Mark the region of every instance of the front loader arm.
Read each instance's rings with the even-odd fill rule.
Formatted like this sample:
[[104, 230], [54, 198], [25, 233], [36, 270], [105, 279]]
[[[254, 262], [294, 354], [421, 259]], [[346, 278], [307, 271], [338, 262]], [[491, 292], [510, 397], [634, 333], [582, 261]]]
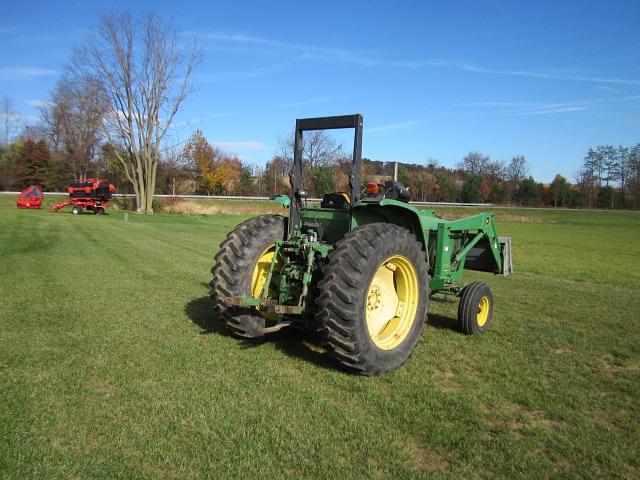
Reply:
[[433, 266], [430, 287], [432, 291], [445, 290], [451, 289], [456, 282], [460, 281], [465, 269], [509, 275], [512, 271], [510, 241], [510, 237], [498, 237], [493, 213], [483, 213], [454, 221], [439, 220], [437, 230], [431, 234], [431, 240], [434, 244], [435, 254], [432, 258]]

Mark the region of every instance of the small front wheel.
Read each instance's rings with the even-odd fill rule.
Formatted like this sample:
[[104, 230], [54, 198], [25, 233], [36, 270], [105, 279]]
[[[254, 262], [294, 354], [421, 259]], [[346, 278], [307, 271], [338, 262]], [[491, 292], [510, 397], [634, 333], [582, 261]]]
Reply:
[[492, 293], [488, 285], [482, 282], [474, 282], [465, 287], [461, 295], [458, 310], [458, 320], [460, 330], [470, 335], [479, 335], [485, 333], [491, 326], [493, 319], [493, 298]]
[[72, 210], [72, 214], [77, 215], [81, 214], [83, 210], [82, 207], [75, 205], [77, 206], [73, 206]]

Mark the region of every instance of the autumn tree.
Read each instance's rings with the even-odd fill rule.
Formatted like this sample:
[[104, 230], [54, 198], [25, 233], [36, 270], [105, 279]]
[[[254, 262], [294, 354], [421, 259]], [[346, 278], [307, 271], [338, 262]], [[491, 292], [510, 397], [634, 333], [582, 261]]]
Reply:
[[45, 188], [49, 187], [52, 182], [52, 173], [50, 167], [50, 152], [44, 140], [34, 141], [28, 138], [20, 147], [14, 159], [14, 174], [18, 182], [18, 187], [22, 188], [28, 185], [39, 185]]
[[74, 59], [74, 68], [81, 73], [96, 78], [105, 94], [108, 110], [104, 124], [104, 132], [110, 143], [119, 145], [124, 148], [114, 150], [123, 167], [127, 179], [131, 182], [136, 198], [136, 210], [141, 213], [153, 213], [152, 203], [161, 148], [176, 116], [184, 101], [193, 89], [192, 74], [200, 58], [200, 52], [195, 43], [188, 49], [183, 48], [174, 28], [153, 14], [147, 14], [138, 23], [128, 12], [116, 15], [103, 16], [97, 29], [78, 50]]
[[182, 156], [195, 167], [197, 171], [198, 185], [204, 188], [208, 193], [221, 194], [236, 194], [239, 187], [243, 167], [237, 156], [225, 152], [221, 149], [214, 146], [210, 145], [200, 130], [196, 130], [190, 139], [188, 140], [183, 149]]

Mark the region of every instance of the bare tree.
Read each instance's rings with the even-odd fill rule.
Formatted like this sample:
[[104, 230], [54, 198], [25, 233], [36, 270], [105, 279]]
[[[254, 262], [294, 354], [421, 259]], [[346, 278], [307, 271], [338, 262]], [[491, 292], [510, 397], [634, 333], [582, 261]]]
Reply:
[[490, 162], [490, 158], [488, 156], [476, 151], [472, 151], [463, 158], [461, 162], [458, 163], [458, 168], [459, 168], [473, 175], [480, 176], [484, 175]]
[[74, 176], [80, 179], [86, 179], [91, 161], [94, 157], [101, 138], [102, 125], [107, 107], [106, 100], [101, 83], [95, 77], [83, 76], [75, 79], [68, 71], [66, 76], [58, 82], [51, 101], [41, 109], [41, 119], [48, 129], [51, 142], [55, 150], [60, 150]]
[[171, 127], [174, 117], [193, 88], [191, 80], [193, 72], [201, 57], [201, 53], [195, 42], [189, 49], [183, 48], [173, 27], [162, 22], [158, 16], [151, 14], [145, 15], [140, 23], [136, 22], [129, 13], [102, 17], [97, 30], [77, 52], [74, 63], [85, 72], [98, 79], [104, 92], [109, 108], [104, 124], [104, 132], [111, 143], [122, 146], [128, 155], [121, 155], [119, 148], [114, 151], [135, 191], [137, 211], [141, 213], [153, 213], [152, 203], [162, 143]]
[[519, 185], [525, 178], [529, 169], [527, 161], [525, 157], [521, 155], [516, 155], [511, 160], [505, 171], [507, 183], [507, 201], [510, 205], [513, 196]]
[[[336, 142], [332, 137], [322, 130], [314, 130], [305, 134], [303, 138], [303, 162], [307, 168], [314, 169], [320, 167], [327, 166], [339, 160], [344, 156], [342, 145]], [[286, 160], [289, 167], [291, 166], [293, 160], [294, 144], [293, 138], [282, 138], [279, 140], [280, 146], [280, 157]]]
[[2, 123], [2, 145], [8, 145], [17, 131], [20, 123], [19, 117], [14, 110], [13, 104], [13, 100], [7, 96], [3, 96], [0, 100], [0, 119]]

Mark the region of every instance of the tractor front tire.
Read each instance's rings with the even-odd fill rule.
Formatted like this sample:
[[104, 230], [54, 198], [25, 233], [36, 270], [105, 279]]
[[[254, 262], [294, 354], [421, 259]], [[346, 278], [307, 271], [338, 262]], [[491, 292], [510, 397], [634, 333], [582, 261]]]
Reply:
[[72, 210], [72, 214], [77, 215], [82, 214], [83, 210], [82, 207], [78, 206], [73, 206]]
[[461, 295], [458, 308], [458, 321], [460, 330], [469, 335], [480, 335], [486, 332], [491, 326], [493, 319], [493, 297], [489, 286], [482, 282], [473, 282], [464, 288]]
[[318, 286], [320, 292], [316, 302], [317, 309], [316, 320], [329, 354], [345, 369], [363, 375], [377, 375], [401, 366], [409, 357], [418, 343], [425, 323], [429, 296], [429, 283], [428, 266], [421, 245], [409, 231], [397, 225], [384, 223], [373, 223], [357, 228], [338, 241], [334, 250], [330, 253], [323, 277]]
[[224, 298], [246, 295], [256, 297], [260, 295], [271, 263], [276, 241], [285, 238], [287, 227], [285, 218], [279, 215], [263, 215], [248, 220], [240, 224], [227, 235], [215, 257], [215, 263], [212, 269], [211, 294], [215, 309], [228, 329], [238, 337], [255, 339], [265, 335], [263, 330], [272, 319], [269, 314], [263, 314], [255, 307], [243, 307], [226, 305]]

